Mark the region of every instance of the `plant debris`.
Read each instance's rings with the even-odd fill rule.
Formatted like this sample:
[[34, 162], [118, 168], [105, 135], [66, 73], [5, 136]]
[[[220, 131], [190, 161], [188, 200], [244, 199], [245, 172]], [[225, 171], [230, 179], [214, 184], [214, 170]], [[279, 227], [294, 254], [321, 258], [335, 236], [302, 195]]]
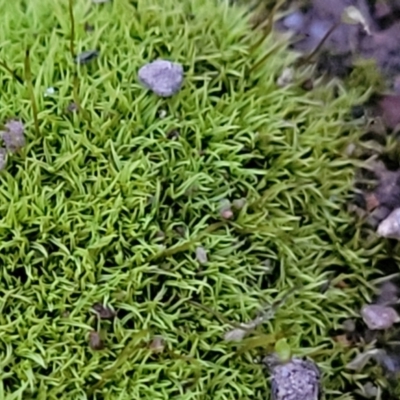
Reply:
[[154, 353], [158, 354], [163, 352], [166, 344], [164, 338], [160, 336], [155, 336], [151, 342], [149, 346], [150, 350]]
[[179, 92], [183, 83], [183, 69], [182, 65], [165, 60], [157, 60], [145, 65], [139, 69], [138, 76], [141, 83], [160, 97], [170, 97]]
[[96, 351], [101, 350], [103, 350], [105, 347], [103, 340], [101, 338], [100, 333], [99, 333], [95, 331], [91, 331], [89, 335], [89, 345], [91, 349]]
[[75, 60], [76, 63], [81, 65], [90, 63], [91, 62], [96, 59], [99, 55], [100, 54], [98, 50], [86, 50], [88, 51], [84, 51], [79, 54], [78, 55]]
[[198, 262], [202, 265], [203, 265], [207, 264], [208, 260], [208, 258], [206, 250], [202, 247], [201, 248], [200, 246], [196, 248], [196, 258]]
[[101, 319], [108, 319], [110, 320], [115, 318], [116, 316], [116, 312], [109, 307], [105, 306], [104, 305], [100, 303], [95, 303], [92, 308], [96, 312], [97, 316]]

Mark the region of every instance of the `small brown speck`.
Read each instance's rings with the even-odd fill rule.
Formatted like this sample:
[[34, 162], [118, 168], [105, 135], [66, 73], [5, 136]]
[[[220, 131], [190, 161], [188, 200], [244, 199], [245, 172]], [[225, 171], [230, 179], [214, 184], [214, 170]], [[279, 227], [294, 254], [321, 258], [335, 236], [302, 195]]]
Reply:
[[160, 336], [155, 336], [149, 346], [150, 350], [154, 353], [161, 353], [164, 351], [165, 347], [165, 340]]
[[101, 350], [105, 348], [104, 343], [101, 338], [99, 333], [95, 331], [91, 331], [89, 335], [89, 345], [92, 350]]
[[85, 22], [84, 27], [85, 32], [93, 32], [94, 30], [94, 25], [91, 24], [87, 22]]
[[171, 140], [175, 140], [179, 139], [179, 135], [180, 137], [178, 130], [174, 129], [170, 131], [167, 134], [167, 138]]
[[96, 312], [97, 316], [101, 319], [114, 319], [116, 315], [115, 311], [108, 307], [100, 303], [95, 303], [92, 308]]

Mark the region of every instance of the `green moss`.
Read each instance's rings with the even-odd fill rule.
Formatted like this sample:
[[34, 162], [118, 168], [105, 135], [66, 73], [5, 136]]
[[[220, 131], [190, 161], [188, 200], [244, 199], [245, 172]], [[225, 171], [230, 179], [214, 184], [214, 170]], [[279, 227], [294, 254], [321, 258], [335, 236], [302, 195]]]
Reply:
[[[343, 365], [351, 356], [331, 340], [328, 332], [356, 309], [362, 295], [367, 297], [371, 258], [378, 249], [362, 250], [358, 228], [344, 210], [353, 176], [352, 164], [341, 156], [346, 143], [355, 137], [351, 127], [343, 137], [343, 121], [351, 105], [359, 100], [359, 91], [347, 92], [336, 83], [319, 85], [310, 93], [303, 92], [300, 81], [286, 88], [278, 88], [275, 81], [292, 58], [278, 37], [271, 37], [254, 49], [260, 35], [250, 30], [243, 11], [212, 0], [118, 0], [96, 7], [80, 0], [75, 7], [76, 51], [100, 49], [100, 59], [79, 68], [79, 86], [74, 85], [74, 64], [70, 49], [70, 22], [67, 3], [50, 0], [1, 0], [2, 22], [0, 29], [1, 59], [22, 75], [25, 47], [31, 48], [31, 66], [39, 112], [40, 134], [35, 130], [29, 92], [7, 72], [1, 71], [0, 121], [16, 115], [27, 123], [27, 145], [22, 154], [14, 155], [0, 177], [0, 333], [1, 372], [0, 399], [262, 399], [269, 390], [262, 369], [253, 362], [254, 352], [237, 355], [235, 347], [221, 339], [230, 326], [222, 324], [214, 315], [189, 303], [192, 299], [236, 322], [253, 320], [261, 308], [297, 285], [303, 285], [259, 331], [284, 334], [294, 354], [313, 353], [323, 369], [328, 399], [346, 399], [346, 384], [354, 378], [344, 372]], [[137, 68], [159, 56], [183, 63], [186, 77], [182, 92], [169, 100], [159, 99], [137, 84]], [[92, 304], [103, 301], [120, 311], [114, 323], [103, 322], [106, 350], [94, 352], [88, 346], [89, 331], [100, 327], [90, 312]], [[220, 221], [220, 200], [245, 197], [247, 204], [231, 221]], [[144, 345], [155, 334], [166, 339], [168, 352], [153, 356]], [[347, 280], [347, 289], [331, 288], [324, 294], [319, 290], [329, 277]], [[208, 264], [201, 267], [194, 257], [197, 245], [208, 250]], [[64, 111], [77, 97], [85, 111], [75, 114]], [[56, 95], [44, 97], [47, 87], [55, 87]], [[94, 32], [84, 32], [84, 22], [94, 25]], [[178, 140], [168, 139], [172, 129], [179, 131]], [[89, 394], [105, 372], [96, 394]], [[159, 118], [160, 110], [166, 110], [166, 118]]]

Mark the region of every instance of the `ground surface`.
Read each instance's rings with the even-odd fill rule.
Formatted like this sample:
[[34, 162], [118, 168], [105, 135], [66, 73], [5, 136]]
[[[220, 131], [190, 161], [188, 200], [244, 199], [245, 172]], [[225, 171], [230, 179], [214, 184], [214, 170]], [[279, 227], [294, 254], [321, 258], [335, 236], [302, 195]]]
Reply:
[[[2, 367], [0, 397], [6, 399], [268, 399], [268, 381], [253, 357], [272, 349], [263, 346], [237, 354], [247, 342], [232, 345], [222, 339], [229, 326], [210, 312], [215, 309], [229, 321], [247, 322], [297, 285], [302, 285], [257, 333], [284, 335], [296, 355], [311, 354], [323, 370], [327, 399], [350, 399], [349, 388], [365, 377], [349, 374], [343, 367], [352, 356], [329, 336], [353, 311], [368, 291], [367, 280], [380, 245], [363, 250], [357, 228], [345, 209], [354, 169], [342, 154], [354, 135], [353, 125], [343, 123], [351, 106], [360, 100], [360, 92], [347, 92], [338, 82], [324, 83], [316, 81], [312, 93], [301, 88], [302, 76], [285, 88], [275, 83], [291, 59], [279, 37], [270, 37], [259, 46], [261, 36], [251, 30], [242, 11], [208, 0], [137, 0], [116, 0], [112, 3], [92, 6], [89, 2], [76, 1], [74, 52], [99, 49], [99, 58], [78, 68], [78, 80], [73, 79], [76, 67], [71, 52], [71, 24], [67, 2], [2, 0], [1, 59], [22, 76], [26, 47], [30, 49], [35, 98], [38, 104], [40, 131], [35, 129], [29, 91], [2, 68], [0, 119], [19, 118], [26, 124], [26, 147], [10, 157], [0, 177], [0, 361]], [[162, 101], [137, 83], [138, 67], [160, 56], [183, 64], [186, 79], [182, 91], [171, 99]], [[119, 312], [114, 320], [97, 320], [91, 309], [99, 301]], [[221, 214], [221, 201], [245, 199], [245, 205], [226, 221]], [[156, 334], [167, 343], [163, 351], [156, 355], [148, 345]], [[195, 255], [197, 246], [205, 249], [209, 260], [201, 266]], [[95, 341], [94, 330], [103, 336], [104, 347]], [[55, 93], [45, 97], [47, 88], [55, 88]], [[209, 310], [194, 305], [190, 300], [206, 306]]]

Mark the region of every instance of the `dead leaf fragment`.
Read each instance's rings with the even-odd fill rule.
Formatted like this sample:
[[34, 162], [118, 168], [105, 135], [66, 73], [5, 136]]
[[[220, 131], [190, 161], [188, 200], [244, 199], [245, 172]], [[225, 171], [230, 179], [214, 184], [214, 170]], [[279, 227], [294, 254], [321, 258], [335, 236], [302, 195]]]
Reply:
[[101, 338], [99, 333], [95, 331], [91, 331], [89, 335], [89, 345], [92, 350], [101, 350], [105, 348], [104, 343]]
[[159, 336], [155, 336], [149, 346], [150, 350], [154, 353], [161, 353], [164, 351], [165, 347], [165, 341], [163, 337]]
[[115, 311], [110, 308], [111, 307], [104, 306], [104, 305], [100, 303], [95, 303], [92, 308], [96, 312], [97, 316], [101, 319], [114, 319], [116, 315]]
[[372, 330], [384, 330], [392, 327], [394, 323], [400, 322], [400, 318], [396, 311], [391, 307], [374, 304], [362, 306], [361, 314], [363, 319], [368, 328]]
[[203, 265], [204, 265], [208, 262], [208, 258], [206, 250], [202, 247], [200, 247], [200, 246], [196, 248], [196, 258], [199, 263]]
[[361, 12], [357, 7], [353, 6], [349, 6], [344, 9], [344, 10], [342, 14], [342, 22], [346, 24], [355, 25], [360, 24], [368, 35], [371, 35], [371, 32], [367, 22], [365, 18]]
[[225, 333], [224, 338], [225, 341], [241, 341], [246, 335], [248, 331], [238, 328], [236, 328]]
[[78, 55], [75, 60], [76, 63], [81, 65], [86, 64], [92, 61], [98, 57], [99, 55], [99, 51], [95, 50], [87, 50], [89, 51], [85, 51], [79, 54]]
[[365, 352], [358, 354], [351, 362], [347, 364], [346, 368], [353, 370], [359, 371], [363, 369], [371, 359], [376, 359], [383, 350], [379, 349], [372, 349]]

